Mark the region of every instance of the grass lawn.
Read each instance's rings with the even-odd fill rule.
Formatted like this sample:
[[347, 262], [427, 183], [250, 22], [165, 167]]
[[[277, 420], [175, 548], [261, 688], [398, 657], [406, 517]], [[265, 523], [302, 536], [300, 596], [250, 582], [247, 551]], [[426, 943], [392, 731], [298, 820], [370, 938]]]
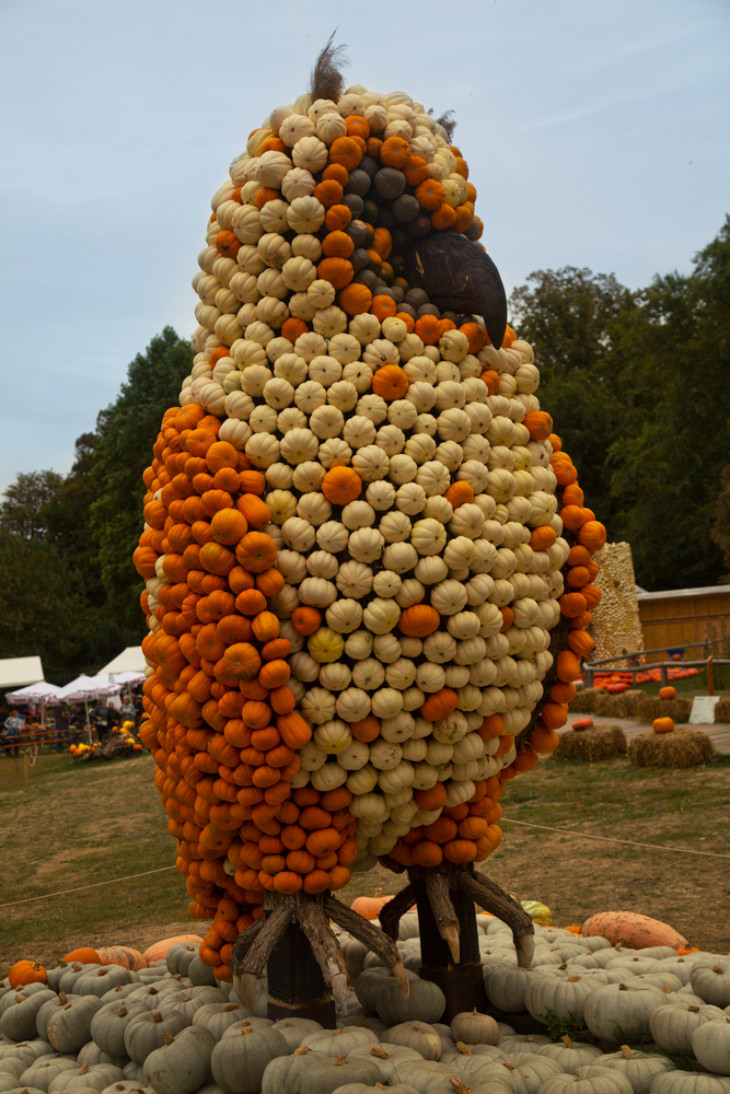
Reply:
[[[502, 799], [504, 841], [485, 866], [490, 876], [511, 893], [548, 903], [558, 924], [577, 923], [596, 911], [629, 909], [667, 920], [697, 946], [719, 952], [730, 950], [730, 925], [726, 911], [730, 892], [730, 858], [725, 841], [730, 784], [730, 758], [724, 756], [708, 767], [680, 771], [637, 769], [623, 759], [592, 765], [546, 759], [533, 771], [510, 782]], [[148, 754], [111, 761], [82, 762], [43, 752], [27, 779], [8, 757], [0, 759], [0, 799], [5, 831], [0, 853], [0, 874], [3, 878], [0, 912], [0, 977], [22, 956], [52, 964], [81, 944], [128, 944], [143, 949], [157, 939], [181, 932], [205, 933], [206, 923], [188, 918], [184, 878], [174, 869], [175, 847], [154, 782], [154, 762]], [[390, 893], [403, 886], [403, 879], [379, 867], [356, 877], [340, 895], [346, 901], [380, 887]]]

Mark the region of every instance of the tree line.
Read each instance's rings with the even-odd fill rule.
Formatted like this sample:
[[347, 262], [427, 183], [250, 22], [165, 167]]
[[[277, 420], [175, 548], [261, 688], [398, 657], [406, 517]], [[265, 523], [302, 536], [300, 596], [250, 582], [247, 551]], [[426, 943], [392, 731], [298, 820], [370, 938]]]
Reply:
[[[637, 582], [649, 591], [718, 584], [730, 566], [730, 216], [715, 239], [695, 257], [691, 273], [656, 276], [647, 288], [631, 292], [612, 276], [570, 267], [535, 272], [510, 296], [511, 322], [521, 337], [532, 343], [542, 376], [540, 398], [579, 471], [587, 503], [607, 526], [609, 539], [631, 543]], [[0, 500], [0, 658], [39, 654], [48, 679], [61, 684], [83, 671], [92, 672], [128, 645], [139, 644], [145, 629], [139, 599], [142, 586], [130, 560], [142, 526], [143, 477], [164, 410], [177, 402], [181, 379], [190, 371], [193, 354], [191, 344], [167, 326], [129, 365], [127, 378], [114, 402], [98, 414], [94, 429], [77, 438], [71, 471], [65, 476], [51, 470], [19, 474]]]

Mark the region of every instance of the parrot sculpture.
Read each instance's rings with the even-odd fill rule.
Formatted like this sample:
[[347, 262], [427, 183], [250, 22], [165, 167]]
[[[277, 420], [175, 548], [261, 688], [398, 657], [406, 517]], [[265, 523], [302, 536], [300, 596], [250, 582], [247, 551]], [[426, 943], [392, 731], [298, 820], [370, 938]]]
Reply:
[[439, 929], [458, 962], [459, 942], [449, 895], [456, 887], [511, 923], [522, 962], [529, 962], [531, 921], [477, 868], [499, 844], [500, 798], [505, 782], [555, 747], [590, 639], [586, 629], [598, 597], [595, 556], [606, 531], [585, 504], [573, 465], [536, 395], [540, 379], [531, 348], [507, 326], [505, 293], [496, 267], [485, 251], [467, 164], [449, 129], [405, 93], [379, 94], [343, 83], [331, 39], [314, 68], [310, 92], [274, 111], [252, 134], [215, 195], [193, 286], [198, 296], [193, 367], [181, 386], [179, 404], [166, 411], [145, 477], [144, 526], [133, 560], [146, 585], [141, 601], [147, 620], [144, 742], [156, 759], [156, 778], [195, 916], [211, 920], [200, 954], [222, 980], [239, 973], [245, 994], [289, 923], [299, 922], [339, 1000], [347, 978], [329, 919], [364, 940], [406, 982], [394, 942], [398, 916], [413, 902], [410, 884], [383, 915], [380, 931], [332, 896], [358, 871], [380, 864], [424, 878]]

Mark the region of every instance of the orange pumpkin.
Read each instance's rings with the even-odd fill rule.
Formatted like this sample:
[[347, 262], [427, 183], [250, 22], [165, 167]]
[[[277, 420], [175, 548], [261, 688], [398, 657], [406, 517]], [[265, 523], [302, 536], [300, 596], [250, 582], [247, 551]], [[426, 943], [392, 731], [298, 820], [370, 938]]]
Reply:
[[397, 365], [393, 364], [383, 366], [375, 372], [372, 381], [372, 389], [374, 393], [380, 396], [388, 403], [404, 397], [409, 389], [409, 382], [404, 370]]
[[667, 685], [660, 688], [659, 693], [659, 698], [665, 700], [674, 700], [677, 696], [677, 692], [674, 686]]
[[243, 536], [235, 551], [236, 558], [242, 567], [253, 573], [261, 573], [273, 567], [278, 553], [275, 541], [268, 534], [258, 531], [250, 531]]
[[456, 708], [458, 700], [457, 694], [453, 689], [446, 687], [429, 695], [423, 704], [420, 711], [422, 717], [429, 721], [436, 721], [448, 717]]
[[393, 898], [392, 894], [383, 895], [379, 890], [372, 896], [360, 896], [355, 898], [351, 903], [350, 907], [368, 920], [372, 920], [377, 919], [384, 904]]
[[33, 983], [47, 983], [47, 972], [44, 966], [39, 963], [28, 960], [20, 960], [11, 967], [8, 973], [8, 982], [12, 988], [17, 989]]
[[408, 607], [401, 614], [398, 625], [399, 630], [404, 634], [410, 637], [424, 638], [433, 633], [438, 629], [440, 622], [440, 616], [438, 611], [430, 605], [421, 604]]
[[675, 723], [671, 717], [666, 717], [655, 718], [652, 723], [652, 728], [655, 733], [666, 733], [671, 732], [674, 728]]
[[343, 506], [359, 497], [362, 490], [362, 480], [356, 471], [352, 468], [341, 466], [336, 466], [328, 470], [324, 476], [321, 488], [323, 494], [331, 503]]
[[65, 963], [69, 964], [73, 963], [88, 964], [101, 964], [103, 963], [97, 950], [90, 947], [79, 947], [66, 954], [64, 958]]

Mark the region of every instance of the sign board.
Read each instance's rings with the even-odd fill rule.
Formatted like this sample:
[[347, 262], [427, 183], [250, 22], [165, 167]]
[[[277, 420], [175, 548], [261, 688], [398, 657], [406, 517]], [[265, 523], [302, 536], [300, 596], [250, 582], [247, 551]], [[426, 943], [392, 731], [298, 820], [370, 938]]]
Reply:
[[719, 696], [696, 696], [693, 700], [692, 708], [689, 719], [689, 723], [693, 725], [701, 725], [714, 724], [715, 720], [715, 707], [719, 700]]

